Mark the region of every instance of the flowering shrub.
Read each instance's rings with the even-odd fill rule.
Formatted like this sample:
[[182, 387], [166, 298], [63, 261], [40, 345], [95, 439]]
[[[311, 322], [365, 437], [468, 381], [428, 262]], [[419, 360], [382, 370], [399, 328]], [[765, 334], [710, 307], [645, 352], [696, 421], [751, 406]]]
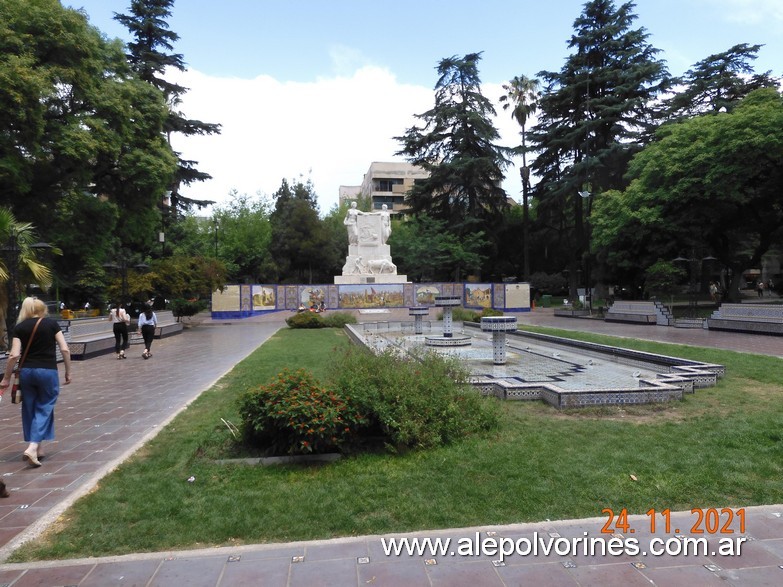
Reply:
[[244, 438], [248, 444], [270, 449], [273, 454], [302, 454], [327, 452], [336, 449], [355, 432], [357, 425], [363, 421], [347, 401], [334, 392], [319, 385], [312, 375], [301, 369], [293, 372], [287, 369], [277, 375], [273, 381], [248, 392], [240, 398], [239, 410], [242, 420]]
[[360, 423], [359, 434], [363, 436], [381, 436], [390, 451], [412, 448], [430, 448], [450, 443], [479, 432], [495, 429], [499, 423], [498, 403], [492, 398], [484, 398], [468, 383], [469, 373], [459, 362], [427, 351], [410, 358], [404, 358], [391, 351], [376, 355], [352, 347], [340, 361], [335, 361], [331, 375], [334, 387], [341, 395], [348, 397], [366, 417]]

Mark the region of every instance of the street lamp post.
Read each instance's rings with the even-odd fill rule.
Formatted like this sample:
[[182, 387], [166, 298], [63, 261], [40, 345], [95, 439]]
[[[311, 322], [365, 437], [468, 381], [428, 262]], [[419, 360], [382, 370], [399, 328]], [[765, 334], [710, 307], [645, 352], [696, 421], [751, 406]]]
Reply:
[[584, 274], [585, 278], [585, 300], [588, 311], [592, 316], [592, 289], [590, 285], [590, 248], [591, 237], [589, 224], [590, 212], [591, 192], [585, 190], [577, 192], [585, 203], [586, 209], [584, 224], [585, 237], [586, 245], [585, 244], [586, 251], [584, 260], [585, 266]]
[[[123, 255], [118, 259], [118, 263], [104, 263], [102, 267], [118, 271], [121, 279], [121, 293], [120, 300], [123, 304], [129, 302], [129, 288], [127, 276], [129, 267], [127, 257]], [[141, 270], [150, 267], [144, 263], [139, 263], [132, 266], [138, 270]]]

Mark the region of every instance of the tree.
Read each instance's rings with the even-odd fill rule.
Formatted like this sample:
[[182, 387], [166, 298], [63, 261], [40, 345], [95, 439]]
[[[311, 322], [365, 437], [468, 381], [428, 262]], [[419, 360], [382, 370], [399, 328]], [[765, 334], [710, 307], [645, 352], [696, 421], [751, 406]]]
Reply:
[[625, 254], [640, 261], [646, 255], [669, 259], [693, 251], [699, 256], [713, 255], [731, 273], [732, 281], [728, 289], [729, 299], [738, 300], [738, 290], [743, 270], [761, 265], [761, 257], [774, 245], [783, 245], [783, 208], [780, 197], [780, 187], [783, 183], [783, 98], [775, 89], [760, 89], [749, 94], [729, 113], [703, 115], [661, 127], [656, 140], [635, 157], [629, 169], [630, 184], [626, 190], [609, 194], [607, 198], [598, 200], [596, 208], [595, 241], [604, 250], [625, 249]]
[[309, 180], [305, 183], [296, 180], [290, 184], [285, 178], [281, 183], [281, 187], [274, 193], [275, 209], [270, 218], [272, 226], [272, 237], [270, 252], [278, 267], [280, 281], [291, 280], [301, 282], [316, 283], [326, 277], [323, 270], [327, 257], [325, 253], [329, 240], [319, 216], [316, 196], [313, 185]]
[[393, 251], [399, 274], [406, 274], [414, 281], [420, 282], [446, 280], [460, 281], [460, 277], [468, 273], [478, 271], [487, 259], [481, 252], [486, 246], [483, 233], [476, 233], [460, 237], [448, 231], [446, 221], [433, 218], [426, 214], [420, 214], [412, 219], [395, 226], [389, 239], [389, 244]]
[[[575, 31], [568, 48], [575, 49], [559, 72], [542, 71], [537, 75], [543, 80], [544, 88], [539, 105], [539, 122], [532, 130], [530, 138], [537, 155], [533, 170], [540, 179], [536, 196], [540, 199], [539, 218], [549, 230], [558, 232], [569, 259], [570, 296], [575, 297], [577, 269], [584, 263], [589, 274], [589, 222], [591, 201], [598, 194], [611, 189], [622, 189], [626, 184], [624, 177], [629, 160], [651, 139], [659, 114], [653, 106], [655, 97], [669, 87], [669, 80], [664, 64], [656, 59], [657, 50], [647, 43], [648, 36], [644, 28], [632, 29], [634, 3], [626, 2], [617, 9], [611, 0], [593, 0], [584, 4], [583, 12], [574, 22]], [[578, 197], [579, 191], [589, 197]]]
[[71, 194], [87, 193], [109, 199], [120, 207], [122, 227], [112, 232], [125, 235], [131, 240], [140, 240], [139, 232], [150, 220], [136, 217], [136, 208], [151, 194], [162, 193], [174, 168], [170, 150], [160, 136], [165, 108], [161, 95], [131, 73], [119, 42], [107, 42], [98, 30], [88, 24], [84, 14], [62, 7], [58, 0], [32, 0], [25, 2], [0, 0], [0, 191], [13, 205], [17, 219], [36, 219], [42, 238], [56, 243], [53, 226], [57, 221], [52, 212], [61, 200]]
[[765, 87], [778, 87], [780, 80], [772, 77], [769, 71], [756, 75], [750, 62], [756, 59], [761, 45], [737, 44], [727, 51], [709, 56], [695, 64], [678, 82], [686, 87], [667, 101], [670, 117], [691, 116], [709, 112], [729, 111], [753, 90]]
[[228, 272], [227, 279], [231, 282], [261, 283], [275, 280], [277, 268], [269, 249], [272, 241], [271, 206], [269, 202], [261, 198], [253, 199], [245, 194], [241, 195], [232, 190], [230, 203], [217, 208], [212, 221], [201, 227], [206, 242], [215, 245], [217, 256], [226, 266]]
[[537, 109], [539, 96], [539, 84], [538, 80], [528, 78], [524, 76], [516, 76], [509, 83], [502, 86], [506, 94], [500, 97], [504, 110], [512, 107], [512, 117], [520, 124], [521, 144], [520, 149], [523, 163], [520, 169], [523, 191], [523, 279], [528, 282], [530, 274], [529, 247], [529, 207], [530, 169], [527, 165], [527, 154], [526, 127], [528, 119]]
[[0, 207], [0, 240], [3, 244], [4, 253], [0, 258], [0, 282], [3, 286], [0, 290], [0, 311], [3, 317], [2, 324], [4, 333], [2, 339], [7, 351], [8, 334], [13, 327], [16, 319], [16, 306], [23, 293], [22, 285], [32, 281], [47, 289], [51, 282], [51, 271], [38, 260], [35, 246], [37, 235], [32, 224], [18, 221], [10, 209], [5, 207]]
[[[169, 29], [166, 19], [170, 17], [174, 0], [131, 0], [130, 13], [126, 15], [115, 13], [115, 19], [126, 27], [134, 38], [128, 45], [128, 60], [133, 70], [144, 80], [163, 93], [169, 108], [167, 120], [163, 131], [170, 147], [172, 133], [179, 133], [185, 136], [220, 134], [220, 124], [208, 123], [197, 120], [187, 119], [177, 108], [188, 88], [168, 81], [163, 77], [167, 67], [184, 72], [186, 68], [183, 55], [170, 52], [180, 36]], [[180, 193], [180, 186], [211, 179], [210, 175], [195, 168], [196, 162], [182, 159], [177, 153], [177, 170], [170, 185], [172, 213], [175, 217], [193, 206], [203, 207], [215, 202], [190, 199]]]
[[407, 157], [410, 162], [425, 169], [429, 173], [429, 177], [415, 184], [406, 197], [406, 201], [413, 214], [425, 213], [436, 219], [445, 221], [449, 231], [459, 235], [483, 232], [490, 235], [508, 205], [506, 193], [500, 186], [510, 150], [494, 144], [499, 135], [490, 118], [496, 115], [493, 105], [481, 92], [477, 66], [481, 57], [481, 53], [472, 53], [460, 58], [455, 56], [441, 60], [437, 69], [439, 76], [435, 89], [435, 106], [426, 113], [415, 115], [424, 125], [409, 128], [403, 136], [395, 137], [403, 146], [397, 154]]

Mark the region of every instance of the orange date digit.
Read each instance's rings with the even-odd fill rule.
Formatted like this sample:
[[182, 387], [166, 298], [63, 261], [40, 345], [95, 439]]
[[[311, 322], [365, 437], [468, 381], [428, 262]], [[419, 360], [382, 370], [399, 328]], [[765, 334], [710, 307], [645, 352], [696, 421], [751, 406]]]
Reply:
[[612, 534], [616, 531], [611, 528], [613, 527], [617, 530], [623, 533], [627, 533], [631, 523], [628, 522], [628, 513], [626, 508], [624, 508], [617, 514], [615, 523], [615, 515], [613, 509], [606, 508], [602, 510], [602, 514], [607, 514], [608, 518], [601, 530], [601, 533], [608, 534]]
[[[697, 515], [696, 519], [691, 528], [691, 533], [696, 534], [704, 534], [705, 532], [709, 534], [733, 534], [735, 531], [732, 527], [735, 516], [739, 519], [739, 533], [745, 533], [745, 513], [744, 509], [738, 509], [736, 512], [730, 508], [723, 508], [719, 511], [715, 508], [709, 508], [705, 510], [701, 508], [693, 508], [690, 513]], [[725, 520], [721, 525], [721, 519], [725, 516]]]
[[613, 530], [611, 529], [611, 525], [614, 519], [614, 514], [613, 510], [608, 508], [604, 508], [601, 513], [608, 515], [608, 518], [601, 530], [601, 534], [612, 534]]

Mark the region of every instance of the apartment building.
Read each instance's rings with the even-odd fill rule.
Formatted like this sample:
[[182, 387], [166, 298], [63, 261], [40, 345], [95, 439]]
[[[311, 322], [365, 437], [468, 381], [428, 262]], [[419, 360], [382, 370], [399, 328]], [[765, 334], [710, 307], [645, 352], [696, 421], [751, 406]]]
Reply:
[[379, 210], [385, 203], [392, 214], [399, 214], [405, 210], [405, 195], [417, 181], [428, 177], [428, 173], [421, 168], [406, 162], [372, 162], [360, 186], [340, 186], [339, 191], [340, 203], [348, 202], [360, 196], [371, 198], [373, 210]]

